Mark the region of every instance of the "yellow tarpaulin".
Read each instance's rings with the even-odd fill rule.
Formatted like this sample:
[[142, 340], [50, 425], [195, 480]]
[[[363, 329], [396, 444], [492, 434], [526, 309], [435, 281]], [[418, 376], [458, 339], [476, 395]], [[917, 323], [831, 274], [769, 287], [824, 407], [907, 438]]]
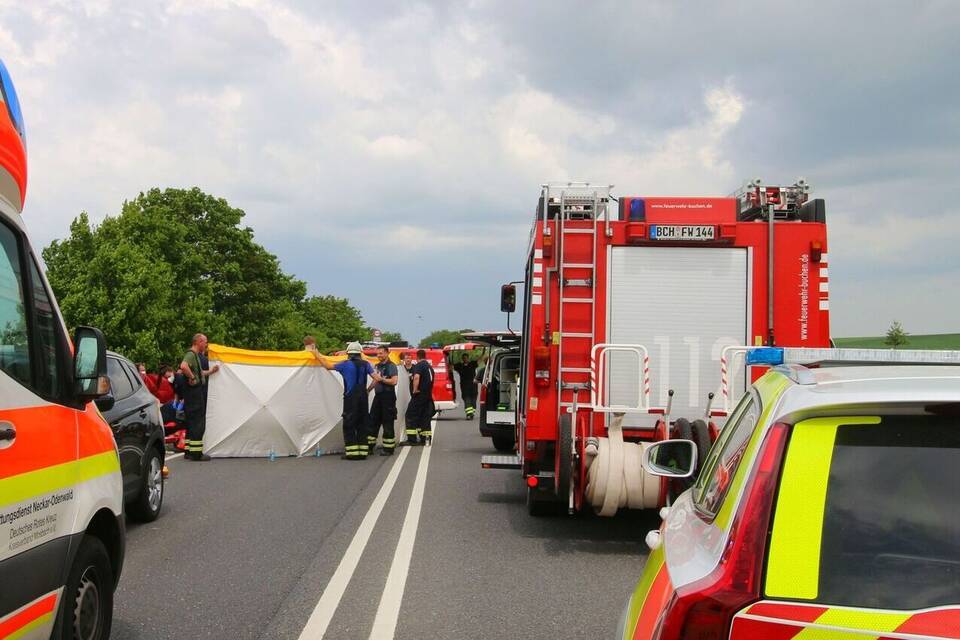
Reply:
[[[208, 347], [208, 358], [222, 362], [267, 366], [320, 366], [320, 363], [311, 352], [305, 350], [297, 351], [264, 351], [243, 349], [210, 343]], [[330, 361], [337, 362], [347, 359], [347, 355], [324, 356]], [[397, 365], [400, 361], [400, 354], [392, 351], [389, 355], [391, 361]], [[365, 354], [364, 359], [374, 363], [376, 358]]]

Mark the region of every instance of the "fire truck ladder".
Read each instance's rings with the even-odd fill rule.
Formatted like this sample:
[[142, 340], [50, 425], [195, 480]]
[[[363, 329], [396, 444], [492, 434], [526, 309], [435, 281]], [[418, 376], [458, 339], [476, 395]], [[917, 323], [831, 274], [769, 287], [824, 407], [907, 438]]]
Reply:
[[[556, 217], [558, 255], [556, 271], [559, 283], [559, 313], [554, 341], [558, 348], [558, 370], [557, 383], [559, 400], [557, 409], [559, 472], [554, 480], [557, 496], [567, 503], [569, 513], [574, 511], [575, 493], [579, 464], [576, 442], [577, 415], [582, 392], [589, 398], [591, 387], [590, 352], [596, 340], [596, 265], [598, 257], [598, 223], [607, 221], [607, 207], [611, 185], [593, 186], [581, 182], [559, 187], [559, 210]], [[549, 184], [544, 191], [545, 201], [551, 202]]]
[[[560, 303], [557, 329], [558, 337], [558, 383], [561, 401], [558, 405], [558, 424], [563, 413], [570, 414], [573, 429], [581, 391], [590, 394], [590, 352], [596, 340], [596, 322], [595, 318], [596, 290], [597, 232], [599, 220], [606, 220], [610, 186], [596, 186], [575, 183], [561, 187], [559, 197], [560, 208], [557, 217], [558, 271]], [[544, 195], [549, 196], [550, 186]]]

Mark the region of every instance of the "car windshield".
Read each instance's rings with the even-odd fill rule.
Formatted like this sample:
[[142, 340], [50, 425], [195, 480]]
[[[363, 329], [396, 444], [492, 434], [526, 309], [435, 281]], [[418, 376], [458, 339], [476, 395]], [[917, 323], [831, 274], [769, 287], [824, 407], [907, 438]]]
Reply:
[[815, 601], [837, 605], [904, 610], [960, 603], [960, 473], [960, 417], [886, 416], [871, 424], [841, 424], [836, 427], [824, 504], [818, 588]]

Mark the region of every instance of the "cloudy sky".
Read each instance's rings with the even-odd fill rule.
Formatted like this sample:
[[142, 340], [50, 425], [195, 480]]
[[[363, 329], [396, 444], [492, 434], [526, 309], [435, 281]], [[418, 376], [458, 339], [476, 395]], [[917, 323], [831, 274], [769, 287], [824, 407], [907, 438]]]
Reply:
[[960, 70], [960, 4], [954, 0], [784, 3], [764, 1], [506, 2], [285, 2], [266, 0], [0, 1], [0, 52], [17, 84], [27, 123], [31, 170], [26, 217], [38, 246], [65, 235], [70, 220], [84, 209], [96, 219], [118, 212], [121, 202], [152, 186], [200, 187], [245, 210], [258, 239], [315, 293], [348, 296], [371, 324], [415, 339], [437, 327], [500, 328], [499, 283], [520, 278], [532, 212], [543, 181], [575, 179], [614, 183], [617, 195], [727, 195], [749, 177], [788, 183], [804, 175], [828, 204], [833, 335], [879, 335], [897, 318], [910, 333], [960, 332]]

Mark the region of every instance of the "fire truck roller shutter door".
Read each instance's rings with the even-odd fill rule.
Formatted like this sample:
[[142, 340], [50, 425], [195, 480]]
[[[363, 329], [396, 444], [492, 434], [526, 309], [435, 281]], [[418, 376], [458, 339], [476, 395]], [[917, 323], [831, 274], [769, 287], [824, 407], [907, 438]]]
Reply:
[[[643, 344], [650, 350], [651, 406], [666, 406], [668, 389], [674, 389], [673, 410], [677, 417], [699, 418], [705, 409], [707, 393], [720, 393], [720, 351], [725, 345], [746, 344], [750, 309], [749, 256], [747, 248], [713, 247], [612, 247], [608, 291], [608, 333], [610, 343]], [[635, 357], [625, 353], [610, 353], [607, 375], [610, 404], [635, 405], [638, 386]], [[626, 417], [624, 426], [653, 427], [652, 417], [633, 414]], [[745, 375], [740, 370], [734, 381], [733, 395], [738, 396], [745, 387]]]

